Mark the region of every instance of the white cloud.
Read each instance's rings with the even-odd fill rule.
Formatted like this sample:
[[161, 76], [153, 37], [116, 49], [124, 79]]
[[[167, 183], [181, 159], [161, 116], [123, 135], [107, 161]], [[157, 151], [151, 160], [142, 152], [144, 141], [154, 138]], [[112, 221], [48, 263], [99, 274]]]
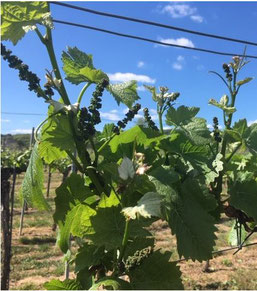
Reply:
[[121, 119], [119, 115], [115, 113], [109, 112], [100, 112], [100, 116], [105, 119], [112, 121], [117, 121]]
[[[166, 39], [160, 38], [160, 41], [164, 43], [177, 45], [182, 46], [190, 47], [194, 48], [195, 47], [192, 41], [186, 38], [182, 38], [174, 39], [170, 38]], [[164, 46], [162, 45], [155, 45], [158, 46]]]
[[137, 65], [138, 68], [141, 68], [145, 66], [145, 63], [143, 61], [139, 61]]
[[138, 86], [137, 89], [139, 91], [146, 91], [145, 87], [142, 85], [140, 86]]
[[185, 58], [183, 56], [180, 55], [177, 57], [177, 61], [181, 62], [184, 61]]
[[162, 13], [167, 13], [173, 18], [182, 18], [196, 13], [197, 11], [197, 9], [195, 8], [193, 8], [186, 4], [170, 4], [165, 6], [164, 6], [162, 10]]
[[1, 119], [1, 123], [9, 123], [11, 121], [8, 119]]
[[191, 15], [190, 18], [194, 21], [200, 23], [204, 22], [203, 21], [203, 17], [199, 15]]
[[156, 80], [149, 77], [150, 76], [144, 75], [139, 75], [132, 73], [124, 73], [119, 72], [112, 74], [108, 74], [109, 77], [111, 81], [120, 82], [125, 82], [133, 80], [135, 80], [139, 82], [141, 82], [153, 84], [157, 81]]
[[9, 131], [13, 134], [31, 134], [32, 130], [30, 129], [16, 129]]
[[182, 70], [183, 66], [179, 63], [175, 62], [176, 63], [173, 63], [172, 67], [174, 68], [172, 69], [178, 70]]
[[114, 109], [114, 110], [109, 111], [112, 113], [118, 113], [118, 110]]
[[248, 126], [250, 126], [255, 123], [257, 123], [257, 120], [253, 120], [255, 121], [248, 121], [247, 125], [248, 123]]
[[195, 7], [193, 7], [187, 4], [169, 4], [160, 9], [159, 7], [159, 11], [162, 13], [165, 13], [169, 15], [173, 18], [175, 19], [178, 18], [190, 17], [191, 20], [196, 22], [201, 23], [203, 22], [203, 17], [198, 14], [197, 12], [197, 8]]

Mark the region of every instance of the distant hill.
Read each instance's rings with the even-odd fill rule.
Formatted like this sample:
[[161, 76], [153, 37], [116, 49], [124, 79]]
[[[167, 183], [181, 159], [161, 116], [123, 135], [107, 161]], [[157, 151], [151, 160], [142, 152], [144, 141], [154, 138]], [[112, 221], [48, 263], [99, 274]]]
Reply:
[[5, 135], [1, 134], [1, 149], [4, 150], [24, 150], [28, 148], [29, 148], [30, 140], [30, 134], [14, 134], [16, 135], [7, 134]]

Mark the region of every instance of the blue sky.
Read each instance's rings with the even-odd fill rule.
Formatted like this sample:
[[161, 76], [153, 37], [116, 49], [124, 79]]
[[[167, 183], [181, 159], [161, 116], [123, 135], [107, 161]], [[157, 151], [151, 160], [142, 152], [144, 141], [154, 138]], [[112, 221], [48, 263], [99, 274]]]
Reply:
[[[138, 79], [140, 102], [143, 107], [149, 108], [154, 120], [156, 119], [155, 105], [149, 93], [142, 90], [142, 84], [158, 86], [166, 86], [172, 91], [182, 93], [176, 105], [199, 106], [201, 109], [197, 116], [206, 118], [210, 125], [214, 116], [218, 116], [222, 121], [220, 109], [208, 105], [208, 100], [212, 98], [219, 100], [221, 96], [227, 92], [223, 83], [216, 77], [207, 71], [212, 70], [223, 73], [222, 64], [231, 60], [229, 56], [221, 56], [183, 49], [159, 46], [152, 44], [105, 34], [84, 29], [55, 24], [53, 36], [57, 58], [61, 67], [61, 53], [68, 46], [77, 46], [80, 50], [93, 55], [95, 67], [102, 70], [108, 74], [112, 82], [125, 81], [129, 79]], [[159, 22], [175, 26], [256, 42], [257, 20], [257, 2], [95, 2], [69, 2], [76, 5], [102, 11]], [[94, 15], [54, 5], [51, 5], [52, 16], [56, 19], [69, 21], [164, 41], [169, 41], [178, 44], [234, 53], [242, 53], [244, 49], [243, 44], [202, 37], [186, 33]], [[27, 84], [20, 81], [15, 70], [10, 69], [5, 61], [1, 61], [2, 67], [2, 105], [1, 112], [39, 113], [43, 115], [9, 115], [2, 113], [1, 117], [2, 133], [23, 133], [31, 131], [32, 126], [36, 127], [45, 117], [48, 105], [33, 93], [27, 90]], [[51, 69], [47, 53], [34, 32], [29, 32], [15, 47], [9, 42], [3, 42], [9, 48], [26, 63], [41, 79], [41, 85], [45, 83], [45, 69]], [[237, 110], [233, 121], [246, 117], [249, 122], [257, 121], [257, 78], [251, 82], [241, 87], [236, 104]], [[124, 105], [118, 106], [112, 97], [107, 92], [103, 98], [103, 107], [101, 111], [103, 123], [116, 121], [122, 118], [126, 109]], [[241, 72], [239, 79], [247, 77], [257, 77], [257, 60], [253, 59]], [[66, 82], [67, 88], [71, 100], [74, 104], [83, 85], [76, 86]], [[257, 55], [256, 47], [248, 45], [247, 50], [248, 55]], [[83, 105], [87, 105], [91, 97], [90, 92], [83, 98]], [[130, 126], [136, 124], [131, 122]]]

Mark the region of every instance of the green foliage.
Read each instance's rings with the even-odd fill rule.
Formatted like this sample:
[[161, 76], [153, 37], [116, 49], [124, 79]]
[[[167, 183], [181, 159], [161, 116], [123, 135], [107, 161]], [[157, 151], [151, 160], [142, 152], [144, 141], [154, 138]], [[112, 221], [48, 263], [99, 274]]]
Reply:
[[68, 279], [63, 281], [63, 282], [59, 280], [54, 279], [49, 282], [45, 283], [44, 286], [47, 290], [83, 290], [82, 285], [81, 287], [80, 283], [75, 280]]
[[63, 69], [66, 75], [66, 79], [72, 83], [77, 85], [83, 82], [97, 83], [104, 78], [108, 79], [107, 75], [101, 71], [94, 68], [92, 55], [88, 55], [80, 50], [76, 47], [68, 47], [67, 52], [63, 52], [62, 57], [63, 65]]
[[243, 210], [248, 216], [253, 218], [256, 222], [257, 220], [257, 207], [256, 209], [257, 201], [257, 197], [256, 193], [257, 185], [257, 181], [248, 176], [249, 178], [246, 177], [245, 179], [241, 181], [239, 180], [234, 182], [230, 189], [230, 204], [236, 208], [239, 209]]
[[2, 40], [10, 40], [15, 46], [19, 40], [25, 35], [26, 31], [24, 27], [31, 26], [38, 24], [42, 24], [44, 21], [46, 16], [48, 16], [48, 6], [47, 2], [38, 1], [28, 2], [22, 2], [18, 1], [8, 2], [6, 1], [1, 3], [1, 36]]
[[130, 109], [136, 100], [140, 99], [137, 93], [137, 82], [135, 81], [128, 81], [130, 82], [126, 82], [119, 84], [113, 84], [109, 85], [108, 89], [109, 91], [114, 97], [118, 105], [121, 103], [123, 103], [129, 107]]
[[39, 209], [43, 209], [50, 210], [50, 207], [45, 199], [43, 195], [43, 181], [44, 177], [43, 172], [43, 163], [38, 153], [38, 147], [36, 143], [33, 149], [29, 162], [22, 185], [22, 189], [21, 191], [23, 199], [30, 204], [38, 208]]
[[[79, 107], [83, 95], [91, 83], [98, 84], [104, 80], [109, 81], [107, 74], [93, 66], [93, 57], [74, 47], [69, 47], [62, 55], [63, 69], [69, 82], [76, 85], [86, 83], [78, 97], [78, 104], [72, 105], [65, 89], [54, 53], [51, 31], [51, 20], [48, 13], [48, 4], [44, 2], [3, 2], [1, 9], [2, 17], [2, 40], [10, 40], [15, 44], [24, 36], [25, 30], [34, 29], [33, 25], [42, 24], [47, 27], [47, 40], [37, 30], [37, 34], [48, 51], [56, 81], [54, 87], [66, 104], [49, 98], [48, 120], [43, 121], [36, 132], [36, 144], [33, 149], [22, 186], [22, 193], [25, 200], [41, 209], [50, 209], [42, 194], [43, 180], [43, 161], [57, 168], [59, 161], [70, 156], [77, 168], [77, 173], [72, 173], [56, 190], [54, 219], [60, 229], [58, 243], [66, 258], [75, 263], [76, 279], [63, 281], [53, 280], [44, 285], [48, 290], [92, 290], [104, 288], [109, 289], [183, 289], [178, 266], [170, 261], [170, 253], [163, 253], [156, 249], [155, 238], [147, 229], [153, 221], [160, 218], [166, 221], [177, 240], [177, 250], [180, 257], [201, 261], [211, 259], [216, 237], [215, 235], [217, 218], [223, 209], [224, 202], [221, 198], [224, 175], [228, 181], [227, 201], [234, 211], [231, 217], [245, 219], [244, 223], [257, 222], [257, 195], [257, 124], [248, 126], [245, 119], [240, 120], [232, 126], [232, 117], [236, 109], [235, 103], [239, 88], [253, 79], [249, 77], [236, 82], [236, 77], [240, 70], [247, 62], [239, 57], [234, 57], [231, 63], [222, 65], [226, 78], [215, 72], [227, 86], [230, 96], [224, 94], [218, 103], [212, 98], [209, 103], [223, 110], [225, 131], [218, 131], [218, 119], [214, 118], [215, 125], [214, 138], [208, 129], [205, 119], [195, 117], [199, 111], [199, 107], [188, 107], [183, 105], [175, 109], [174, 103], [180, 94], [172, 92], [166, 87], [160, 87], [158, 93], [155, 87], [144, 86], [151, 94], [156, 105], [159, 122], [159, 127], [146, 128], [137, 125], [127, 130], [123, 130], [128, 121], [134, 116], [135, 111], [131, 110], [123, 121], [106, 125], [101, 133], [95, 131], [94, 125], [100, 122], [101, 95], [104, 90], [94, 92], [89, 108], [84, 107], [83, 116]], [[123, 103], [130, 107], [139, 99], [136, 80], [119, 84], [109, 84], [106, 89], [115, 99], [118, 104]], [[71, 234], [80, 246], [74, 257], [70, 257], [69, 241]], [[173, 126], [170, 133], [164, 131], [163, 117], [166, 113], [166, 124]], [[69, 165], [66, 160], [59, 168], [64, 174]], [[3, 164], [10, 165], [9, 153], [4, 155]], [[83, 136], [78, 125], [83, 124]], [[130, 278], [126, 281], [122, 279], [125, 274]], [[18, 165], [18, 158], [13, 164]], [[21, 162], [25, 155], [19, 157]]]
[[189, 123], [193, 117], [195, 117], [198, 112], [199, 112], [200, 108], [196, 107], [187, 107], [182, 105], [176, 109], [174, 107], [170, 107], [168, 111], [167, 112], [166, 119], [166, 123], [169, 125], [174, 125], [178, 126], [185, 125]]
[[144, 290], [142, 289], [151, 290], [161, 290], [184, 289], [180, 278], [180, 271], [178, 267], [173, 263], [169, 262], [169, 260], [171, 253], [167, 252], [163, 254], [159, 251], [156, 251], [143, 261], [142, 264], [129, 272], [130, 282], [133, 290]]
[[238, 225], [234, 222], [228, 235], [228, 243], [232, 246], [238, 246], [239, 244], [239, 242], [241, 242], [246, 238], [247, 234], [247, 233], [242, 225], [241, 226], [241, 238], [239, 231], [240, 233], [239, 227], [237, 230]]
[[104, 277], [99, 280], [94, 284], [92, 286], [89, 290], [101, 290], [101, 288], [108, 288], [108, 290], [130, 290], [130, 284], [127, 282], [121, 279], [113, 277]]

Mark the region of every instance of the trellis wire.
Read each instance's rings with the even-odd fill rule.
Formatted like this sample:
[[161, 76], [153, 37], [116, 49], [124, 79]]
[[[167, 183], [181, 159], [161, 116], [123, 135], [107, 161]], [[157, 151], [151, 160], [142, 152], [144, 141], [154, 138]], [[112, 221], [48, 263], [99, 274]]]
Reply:
[[[257, 245], [257, 242], [253, 242], [253, 243], [246, 244], [246, 245], [231, 247], [232, 248], [227, 248], [222, 250], [214, 251], [212, 252], [213, 256], [215, 254], [226, 252], [232, 250], [238, 249], [239, 251], [242, 248], [251, 246], [256, 245]], [[172, 261], [173, 263], [177, 263], [188, 260], [189, 259], [182, 258], [184, 259], [175, 260], [177, 261]]]

